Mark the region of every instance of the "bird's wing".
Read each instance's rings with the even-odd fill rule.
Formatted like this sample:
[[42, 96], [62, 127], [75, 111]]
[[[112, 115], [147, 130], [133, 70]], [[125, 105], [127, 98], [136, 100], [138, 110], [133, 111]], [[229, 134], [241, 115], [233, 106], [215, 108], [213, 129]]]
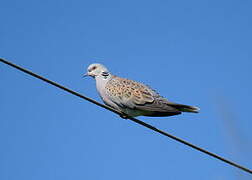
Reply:
[[139, 83], [135, 81], [122, 78], [114, 76], [106, 85], [106, 92], [112, 101], [118, 105], [118, 106], [141, 110], [143, 111], [174, 112], [178, 112], [178, 110], [168, 105], [169, 101], [162, 97], [157, 93], [149, 87], [141, 83]]
[[128, 106], [133, 108], [133, 104], [136, 105], [142, 105], [146, 103], [152, 103], [154, 100], [153, 94], [151, 90], [144, 85], [136, 82], [135, 81], [117, 77], [114, 76], [106, 85], [106, 92], [113, 101], [119, 105], [124, 106]]

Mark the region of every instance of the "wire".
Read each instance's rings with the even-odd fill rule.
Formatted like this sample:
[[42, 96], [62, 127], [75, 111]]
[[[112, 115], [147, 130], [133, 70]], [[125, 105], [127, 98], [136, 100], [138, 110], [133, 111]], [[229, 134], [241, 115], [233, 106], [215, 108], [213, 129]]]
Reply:
[[[240, 169], [251, 174], [252, 174], [252, 170], [233, 162], [222, 157], [197, 146], [190, 143], [184, 140], [172, 135], [153, 126], [137, 119], [132, 117], [128, 117], [125, 119], [128, 119], [134, 122], [152, 130], [156, 132], [172, 139], [179, 142], [192, 148], [208, 155], [212, 157], [220, 160], [230, 165]], [[122, 117], [125, 117], [125, 114], [123, 114], [116, 110], [108, 106], [102, 104], [92, 99], [78, 93], [59, 84], [34, 73], [28, 70], [14, 64], [10, 62], [0, 58], [0, 61], [21, 71], [39, 79], [48, 83], [72, 94], [88, 101], [99, 106], [119, 115]]]

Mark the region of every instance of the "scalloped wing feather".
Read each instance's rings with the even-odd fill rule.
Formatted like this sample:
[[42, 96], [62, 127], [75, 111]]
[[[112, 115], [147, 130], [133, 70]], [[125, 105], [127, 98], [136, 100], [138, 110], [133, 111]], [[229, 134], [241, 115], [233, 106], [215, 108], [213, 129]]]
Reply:
[[114, 76], [106, 85], [106, 92], [110, 97], [113, 101], [122, 106], [128, 106], [132, 108], [136, 105], [143, 105], [147, 103], [151, 103], [154, 102], [154, 91], [153, 91], [143, 84], [137, 82], [132, 80], [124, 79], [126, 78], [121, 78]]

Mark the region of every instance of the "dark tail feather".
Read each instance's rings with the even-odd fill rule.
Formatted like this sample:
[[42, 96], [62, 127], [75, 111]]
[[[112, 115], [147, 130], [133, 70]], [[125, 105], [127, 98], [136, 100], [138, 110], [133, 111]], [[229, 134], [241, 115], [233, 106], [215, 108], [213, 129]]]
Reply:
[[171, 106], [179, 110], [180, 111], [185, 112], [198, 113], [200, 109], [198, 107], [186, 105], [180, 104], [168, 104]]

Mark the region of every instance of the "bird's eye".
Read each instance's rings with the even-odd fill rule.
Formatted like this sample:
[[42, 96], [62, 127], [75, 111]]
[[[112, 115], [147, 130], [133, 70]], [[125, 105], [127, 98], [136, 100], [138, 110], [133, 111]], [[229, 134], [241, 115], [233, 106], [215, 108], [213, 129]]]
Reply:
[[94, 66], [92, 68], [88, 69], [88, 72], [90, 72], [96, 69], [98, 67]]

